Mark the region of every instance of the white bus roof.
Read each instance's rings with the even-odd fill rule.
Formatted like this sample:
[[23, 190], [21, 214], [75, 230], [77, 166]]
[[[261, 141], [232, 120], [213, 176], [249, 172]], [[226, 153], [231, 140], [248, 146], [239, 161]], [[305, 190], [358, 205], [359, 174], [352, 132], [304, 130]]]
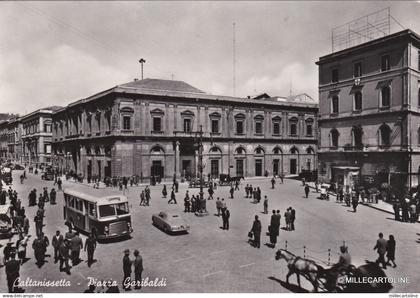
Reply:
[[73, 185], [75, 186], [68, 187], [64, 189], [64, 193], [92, 202], [97, 203], [100, 205], [106, 205], [111, 204], [128, 202], [128, 198], [121, 193], [123, 192], [110, 188], [96, 189], [92, 187], [83, 185]]

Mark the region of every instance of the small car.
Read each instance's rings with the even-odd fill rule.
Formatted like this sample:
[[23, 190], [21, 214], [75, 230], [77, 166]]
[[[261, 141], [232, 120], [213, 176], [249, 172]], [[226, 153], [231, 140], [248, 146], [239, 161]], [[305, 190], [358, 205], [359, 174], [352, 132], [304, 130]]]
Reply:
[[47, 172], [43, 172], [41, 176], [41, 179], [44, 180], [54, 180], [54, 173], [46, 171]]
[[[189, 183], [189, 188], [199, 188], [200, 186], [200, 179], [191, 179]], [[203, 188], [208, 188], [210, 186], [210, 182], [203, 179]]]
[[24, 170], [25, 169], [22, 165], [18, 164], [15, 164], [14, 167], [15, 170]]
[[167, 233], [172, 233], [187, 232], [190, 228], [190, 227], [180, 216], [180, 215], [173, 213], [161, 212], [158, 214], [153, 214], [152, 217], [152, 221], [153, 225], [157, 227]]
[[12, 235], [12, 221], [10, 215], [10, 205], [0, 205], [0, 238], [10, 238]]

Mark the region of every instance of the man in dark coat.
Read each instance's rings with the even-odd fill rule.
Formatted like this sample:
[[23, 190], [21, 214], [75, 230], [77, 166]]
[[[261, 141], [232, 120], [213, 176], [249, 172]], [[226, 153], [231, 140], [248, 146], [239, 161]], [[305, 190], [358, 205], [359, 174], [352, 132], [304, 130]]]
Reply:
[[385, 256], [387, 246], [387, 242], [383, 237], [383, 233], [379, 233], [379, 239], [378, 239], [374, 248], [375, 251], [376, 249], [379, 256], [377, 260], [376, 261], [377, 265], [382, 264], [383, 268], [386, 269], [386, 264], [384, 256]]
[[294, 225], [296, 217], [296, 210], [292, 208], [291, 208], [290, 212], [291, 212], [290, 218], [290, 222], [291, 230], [295, 230], [295, 225]]
[[60, 234], [60, 231], [56, 231], [56, 234], [53, 236], [52, 241], [52, 245], [54, 249], [54, 257], [55, 263], [57, 263], [59, 259], [60, 255], [59, 254], [59, 249], [62, 241], [64, 241], [63, 235]]
[[132, 289], [131, 288], [130, 282], [131, 282], [132, 262], [129, 257], [130, 253], [129, 249], [125, 249], [127, 250], [124, 250], [123, 264], [123, 268], [124, 278], [123, 280], [124, 290], [128, 291]]
[[225, 230], [229, 230], [229, 225], [230, 211], [227, 209], [226, 208], [224, 212], [222, 212], [223, 228]]
[[308, 197], [310, 190], [308, 183], [307, 185], [306, 183], [304, 189], [305, 193], [305, 197], [308, 198]]
[[135, 289], [140, 289], [141, 287], [141, 283], [143, 267], [143, 262], [142, 257], [137, 249], [134, 252], [134, 258], [135, 256], [134, 263], [134, 270], [136, 285], [135, 284]]
[[[64, 270], [70, 275], [69, 257], [70, 241], [69, 239], [65, 239], [65, 240], [61, 242], [59, 249], [60, 257], [60, 272]], [[67, 266], [63, 269], [63, 265]]]
[[54, 188], [53, 187], [50, 193], [50, 204], [54, 205], [55, 203], [56, 205], [56, 192]]
[[89, 237], [86, 239], [84, 247], [84, 251], [87, 251], [88, 262], [88, 266], [90, 267], [94, 260], [94, 252], [96, 248], [96, 241], [92, 234], [89, 234]]
[[273, 175], [273, 178], [271, 180], [272, 189], [276, 188], [275, 187], [275, 179]]
[[270, 242], [273, 248], [275, 247], [277, 241], [278, 231], [279, 229], [278, 222], [275, 209], [274, 211], [273, 209], [273, 213], [271, 217], [270, 224], [269, 232], [270, 238]]
[[169, 205], [172, 201], [174, 201], [174, 204], [178, 204], [177, 203], [174, 190], [172, 190], [171, 194], [171, 198], [168, 202]]
[[16, 289], [15, 284], [16, 279], [18, 279], [20, 275], [19, 270], [20, 272], [20, 261], [16, 260], [15, 257], [15, 252], [11, 252], [10, 257], [11, 259], [5, 264], [6, 278], [7, 276], [8, 292], [11, 293], [15, 293]]
[[258, 215], [255, 215], [255, 219], [252, 226], [251, 230], [253, 234], [254, 240], [254, 245], [256, 248], [260, 248], [261, 227], [261, 223], [258, 217]]

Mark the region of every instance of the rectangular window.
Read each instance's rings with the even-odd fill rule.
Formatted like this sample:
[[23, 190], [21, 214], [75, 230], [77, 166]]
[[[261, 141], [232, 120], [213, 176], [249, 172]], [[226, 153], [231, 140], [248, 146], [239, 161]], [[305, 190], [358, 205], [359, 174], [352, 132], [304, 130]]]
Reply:
[[219, 120], [212, 120], [211, 123], [212, 133], [219, 133]]
[[338, 69], [333, 69], [332, 72], [332, 82], [334, 83], [339, 81], [339, 74]]
[[237, 134], [241, 134], [245, 133], [243, 131], [243, 121], [237, 121], [236, 124], [236, 132]]
[[191, 119], [184, 119], [184, 132], [191, 132]]
[[381, 57], [381, 71], [386, 71], [390, 70], [390, 57], [389, 55], [385, 55]]
[[258, 134], [262, 134], [262, 122], [257, 121], [256, 123], [255, 121], [255, 133]]
[[51, 133], [51, 125], [49, 124], [44, 124], [44, 132]]
[[307, 124], [306, 127], [306, 135], [308, 136], [312, 136], [313, 134], [312, 124]]
[[273, 134], [276, 135], [280, 135], [280, 123], [278, 122], [274, 122], [273, 125]]
[[161, 118], [159, 117], [153, 117], [153, 131], [156, 132], [161, 132]]
[[290, 135], [294, 136], [297, 135], [297, 123], [291, 123], [290, 126]]
[[362, 76], [362, 66], [361, 62], [356, 62], [358, 63], [354, 63], [354, 77], [358, 77]]
[[51, 144], [45, 144], [44, 147], [44, 152], [47, 154], [51, 154]]
[[338, 96], [333, 96], [331, 102], [331, 113], [334, 114], [338, 114], [339, 110], [339, 103]]
[[131, 128], [131, 117], [129, 116], [124, 116], [123, 119], [123, 129], [126, 130], [130, 130]]

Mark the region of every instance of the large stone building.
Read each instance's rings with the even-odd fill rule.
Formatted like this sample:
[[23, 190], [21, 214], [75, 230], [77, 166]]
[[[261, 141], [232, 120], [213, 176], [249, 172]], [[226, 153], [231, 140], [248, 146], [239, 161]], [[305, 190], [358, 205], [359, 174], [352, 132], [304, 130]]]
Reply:
[[377, 39], [321, 57], [317, 63], [319, 67], [319, 118], [320, 140], [318, 151], [320, 177], [326, 180], [332, 179], [351, 187], [358, 178], [360, 183], [376, 184], [389, 183], [396, 189], [403, 189], [406, 184], [417, 185], [420, 161], [420, 36], [409, 30], [405, 30], [400, 32]]
[[60, 169], [73, 171], [87, 177], [125, 176], [138, 175], [145, 180], [152, 175], [170, 178], [174, 176], [195, 177], [198, 172], [198, 156], [196, 144], [198, 140], [198, 132], [202, 129], [204, 174], [217, 177], [222, 173], [234, 176], [261, 176], [265, 174], [298, 174], [301, 169], [316, 169], [317, 121], [318, 106], [315, 102], [295, 101], [278, 98], [272, 98], [266, 95], [256, 99], [209, 95], [181, 81], [143, 79], [118, 86], [70, 104], [53, 114], [53, 138], [54, 164]]
[[52, 165], [52, 156], [51, 152], [52, 144], [52, 115], [55, 110], [61, 107], [54, 106], [40, 109], [19, 118], [21, 125], [21, 133], [22, 155], [21, 162], [28, 165]]

